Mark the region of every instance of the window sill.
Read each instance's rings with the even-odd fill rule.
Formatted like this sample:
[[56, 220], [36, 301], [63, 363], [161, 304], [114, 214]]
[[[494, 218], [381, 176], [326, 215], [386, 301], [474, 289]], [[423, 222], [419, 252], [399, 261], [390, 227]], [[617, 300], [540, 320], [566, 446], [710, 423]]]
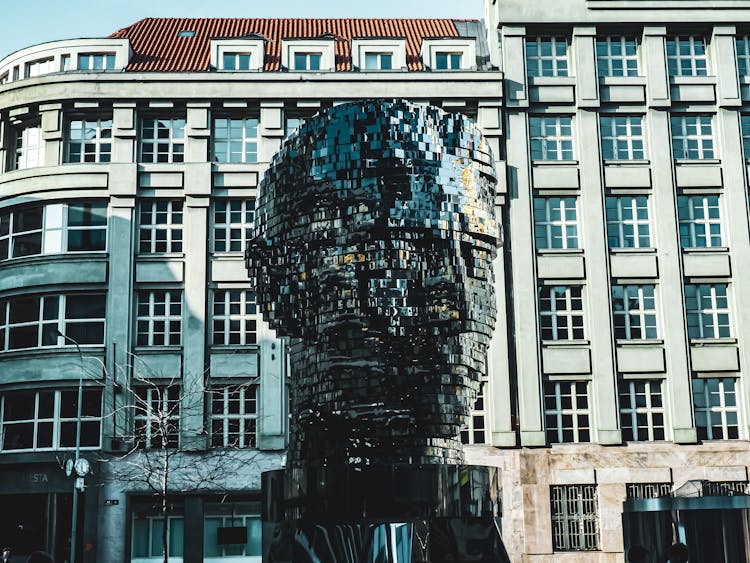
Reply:
[[562, 166], [571, 167], [578, 166], [579, 162], [576, 160], [533, 160], [532, 163], [533, 166]]
[[209, 345], [209, 349], [211, 353], [228, 354], [232, 354], [240, 352], [256, 352], [256, 353], [260, 351], [260, 345], [256, 343], [257, 344], [235, 345]]
[[133, 352], [135, 356], [142, 355], [155, 355], [173, 352], [182, 353], [182, 345], [140, 345], [133, 348]]
[[599, 76], [598, 78], [600, 86], [645, 86], [647, 83], [647, 77], [638, 75], [639, 76]]
[[[0, 359], [18, 358], [48, 356], [78, 356], [78, 351], [74, 345], [66, 345], [66, 346], [35, 348], [28, 348], [11, 350], [0, 352]], [[104, 344], [81, 344], [80, 347], [84, 358], [91, 356], [104, 355], [105, 349]]]
[[642, 166], [646, 166], [650, 165], [650, 160], [646, 159], [615, 160], [604, 160], [603, 162], [605, 166], [610, 166], [614, 167], [616, 166], [621, 167]]
[[669, 81], [670, 85], [691, 85], [696, 84], [700, 85], [705, 84], [716, 84], [717, 80], [716, 76], [711, 75], [701, 76], [669, 76]]
[[545, 248], [543, 249], [537, 249], [537, 255], [541, 256], [548, 255], [554, 256], [559, 255], [584, 255], [584, 250], [580, 248], [556, 249], [549, 249]]
[[689, 166], [712, 165], [717, 165], [721, 164], [721, 159], [674, 159], [675, 165], [684, 166]]
[[702, 254], [709, 253], [724, 254], [729, 253], [729, 247], [683, 247], [681, 248], [684, 254]]
[[616, 339], [616, 346], [629, 347], [631, 346], [636, 347], [662, 347], [664, 344], [664, 340], [657, 338], [652, 339]]
[[716, 338], [690, 339], [690, 345], [698, 347], [706, 347], [728, 345], [737, 345], [737, 338], [731, 337], [722, 337], [720, 338]]
[[80, 252], [71, 252], [25, 256], [16, 258], [11, 258], [0, 261], [0, 269], [8, 267], [25, 265], [26, 264], [37, 264], [52, 263], [60, 261], [75, 259], [81, 257], [87, 261], [94, 260], [99, 260], [103, 261], [107, 259], [107, 251], [82, 251]]
[[185, 253], [168, 253], [170, 252], [161, 253], [155, 252], [151, 253], [136, 253], [136, 259], [140, 261], [149, 262], [147, 261], [158, 262], [168, 260], [177, 260], [185, 258]]
[[547, 348], [564, 347], [587, 347], [590, 345], [590, 341], [587, 339], [581, 339], [579, 340], [542, 340], [542, 346]]
[[610, 253], [615, 255], [640, 254], [656, 254], [656, 249], [652, 247], [645, 248], [625, 247], [619, 247], [615, 248], [609, 248]]
[[575, 76], [543, 76], [539, 77], [528, 77], [529, 86], [574, 86], [576, 81]]

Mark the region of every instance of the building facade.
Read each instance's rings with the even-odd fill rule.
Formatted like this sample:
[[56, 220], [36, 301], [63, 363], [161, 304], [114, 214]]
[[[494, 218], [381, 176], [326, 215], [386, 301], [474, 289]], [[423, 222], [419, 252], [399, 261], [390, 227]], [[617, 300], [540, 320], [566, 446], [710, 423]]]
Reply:
[[[75, 456], [76, 430], [80, 428], [81, 449], [91, 468], [80, 498], [77, 541], [78, 561], [161, 561], [161, 532], [166, 525], [170, 561], [260, 562], [260, 472], [283, 466], [288, 424], [286, 389], [289, 373], [285, 347], [260, 320], [242, 256], [251, 227], [258, 181], [285, 136], [305, 117], [339, 102], [375, 97], [402, 98], [435, 104], [476, 118], [497, 155], [501, 153], [502, 75], [490, 67], [485, 31], [480, 21], [429, 20], [264, 20], [238, 19], [145, 19], [102, 39], [58, 41], [26, 48], [0, 61], [0, 503], [15, 508], [0, 515], [0, 540], [20, 554], [44, 548], [59, 561], [69, 561], [74, 478], [65, 477], [65, 461]], [[468, 433], [484, 438], [482, 414]], [[161, 510], [160, 488], [168, 488], [166, 521]], [[83, 388], [80, 425], [77, 410], [79, 380]]]

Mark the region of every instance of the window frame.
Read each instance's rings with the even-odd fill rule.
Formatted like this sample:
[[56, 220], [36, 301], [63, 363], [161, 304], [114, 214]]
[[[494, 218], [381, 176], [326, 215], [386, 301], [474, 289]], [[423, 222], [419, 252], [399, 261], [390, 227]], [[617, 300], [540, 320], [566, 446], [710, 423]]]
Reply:
[[[600, 529], [599, 522], [598, 489], [597, 484], [568, 484], [566, 485], [550, 485], [551, 522], [551, 527], [553, 552], [590, 551], [600, 551]], [[570, 512], [571, 505], [576, 506], [575, 515]], [[593, 530], [590, 529], [593, 521]]]
[[53, 56], [42, 58], [31, 60], [24, 63], [24, 79], [32, 78], [56, 72], [57, 70]]
[[[138, 154], [140, 163], [156, 164], [171, 163], [183, 163], [186, 138], [185, 132], [186, 126], [186, 117], [166, 117], [151, 115], [145, 115], [140, 119], [139, 128], [139, 147]], [[150, 136], [146, 135], [146, 129], [151, 129], [154, 133]], [[147, 123], [152, 123], [152, 127], [147, 127]], [[161, 135], [161, 131], [166, 131], [166, 135]], [[151, 146], [151, 150], [145, 149]]]
[[573, 119], [571, 115], [553, 115], [544, 114], [540, 115], [530, 115], [529, 120], [530, 159], [535, 162], [575, 162]]
[[[701, 160], [712, 160], [716, 158], [716, 154], [713, 127], [713, 114], [671, 114], [670, 119], [671, 138], [673, 158], [677, 161], [686, 160], [692, 161]], [[697, 132], [693, 133], [688, 132], [691, 127]], [[708, 127], [708, 133], [704, 132]], [[695, 123], [689, 122], [694, 119]], [[690, 146], [691, 142], [694, 146]]]
[[737, 57], [737, 61], [738, 75], [741, 77], [750, 75], [750, 35], [747, 34], [743, 35], [739, 35], [735, 37], [735, 42]]
[[[237, 50], [233, 51], [225, 50], [221, 53], [221, 70], [236, 72], [255, 70], [253, 58], [253, 52], [249, 51], [241, 51]], [[228, 59], [232, 61], [231, 67], [227, 65]], [[246, 64], [244, 64], [244, 57], [246, 57]]]
[[[666, 441], [666, 411], [664, 407], [663, 392], [663, 381], [659, 379], [620, 379], [618, 383], [619, 407], [620, 424], [624, 442]], [[642, 437], [641, 430], [645, 430], [645, 437]], [[637, 396], [644, 397], [639, 401]]]
[[488, 433], [487, 416], [487, 412], [485, 395], [488, 388], [488, 380], [482, 380], [474, 403], [472, 407], [469, 415], [467, 424], [461, 428], [461, 440], [464, 445], [477, 444], [487, 444]]
[[[648, 248], [652, 248], [650, 218], [650, 197], [646, 195], [606, 195], [605, 200], [605, 209], [608, 245], [610, 249]], [[646, 218], [639, 218], [640, 210], [645, 210]], [[629, 246], [625, 243], [630, 240], [634, 243]], [[640, 200], [645, 200], [645, 205], [640, 205]], [[645, 225], [645, 236], [641, 231]], [[615, 215], [613, 220], [611, 214]], [[625, 217], [630, 214], [630, 218]]]
[[[583, 285], [540, 285], [538, 290], [540, 338], [543, 342], [548, 342], [585, 340], [586, 336], [583, 300]], [[557, 303], [560, 298], [564, 299], [565, 308], [558, 310]], [[545, 331], [550, 331], [549, 338], [545, 338]], [[564, 320], [564, 326], [560, 326], [559, 320]], [[549, 296], [544, 296], [545, 292], [549, 292]], [[556, 292], [563, 289], [562, 294]], [[545, 323], [546, 318], [551, 320]], [[577, 309], [576, 302], [580, 305]]]
[[[632, 114], [628, 115], [614, 114], [600, 114], [600, 138], [603, 161], [642, 161], [646, 159], [646, 146], [642, 115]], [[622, 126], [626, 131], [622, 134], [617, 132]]]
[[[73, 116], [68, 117], [66, 125], [65, 152], [65, 163], [110, 163], [112, 155], [113, 135], [113, 117], [103, 119], [102, 116]], [[75, 143], [81, 146], [78, 159], [73, 159], [71, 155], [71, 148]], [[80, 131], [80, 138], [73, 139], [73, 131]], [[84, 138], [89, 131], [93, 131], [94, 137], [89, 139]], [[74, 129], [73, 124], [80, 123], [80, 127]], [[93, 158], [87, 158], [90, 154]]]
[[[578, 380], [556, 380], [554, 381], [545, 381], [543, 385], [544, 419], [544, 427], [547, 444], [584, 443], [592, 442], [591, 410], [588, 381]], [[565, 405], [569, 398], [569, 406]], [[550, 402], [554, 400], [554, 407]], [[549, 423], [554, 420], [554, 424]]]
[[[291, 54], [292, 66], [291, 70], [298, 72], [318, 72], [323, 70], [322, 66], [323, 56], [322, 51], [308, 51], [298, 50]], [[299, 64], [302, 60], [304, 56], [304, 67], [299, 66]], [[315, 66], [318, 68], [311, 68]], [[315, 64], [311, 64], [315, 61]]]
[[[650, 340], [659, 338], [658, 321], [656, 302], [656, 286], [652, 284], [616, 284], [611, 287], [612, 300], [613, 328], [616, 340]], [[622, 308], [618, 310], [616, 305], [617, 299], [621, 300]], [[622, 291], [622, 296], [615, 296], [616, 290]], [[637, 323], [633, 324], [633, 318], [637, 319]], [[647, 288], [650, 288], [650, 295], [647, 294]], [[649, 327], [653, 332], [649, 334]], [[635, 307], [630, 306], [635, 302]]]
[[[564, 35], [535, 35], [526, 37], [524, 45], [524, 52], [528, 78], [549, 77], [566, 77], [570, 76], [570, 62], [569, 58], [570, 48], [570, 42], [568, 37]], [[543, 54], [543, 45], [548, 43], [550, 46], [550, 54]], [[564, 54], [559, 54], [558, 43], [562, 43], [564, 47]], [[545, 61], [550, 61], [549, 69], [545, 70]], [[530, 45], [534, 45], [533, 49], [534, 53], [530, 53]]]
[[14, 127], [14, 147], [12, 153], [12, 170], [23, 170], [45, 166], [46, 148], [46, 140], [44, 139], [41, 119], [35, 119], [29, 121], [20, 123]]
[[[141, 382], [134, 385], [133, 394], [133, 433], [135, 445], [138, 449], [177, 449], [180, 444], [180, 420], [182, 393], [181, 386], [173, 383]], [[166, 441], [156, 442], [162, 434], [166, 435]], [[155, 436], [153, 428], [158, 428]]]
[[[693, 404], [699, 440], [729, 440], [740, 439], [744, 433], [741, 430], [741, 409], [739, 405], [742, 396], [737, 387], [738, 378], [734, 377], [692, 378]], [[734, 396], [734, 405], [727, 405], [727, 397], [730, 394]], [[718, 414], [719, 424], [714, 426], [715, 417], [711, 414]], [[718, 404], [712, 403], [711, 399], [715, 396], [719, 398]], [[730, 414], [734, 414], [734, 424], [729, 424]], [[727, 386], [731, 381], [732, 391], [727, 391]], [[716, 390], [711, 390], [712, 385], [716, 383]], [[706, 421], [702, 426], [700, 421]], [[716, 436], [716, 428], [719, 432]]]
[[[228, 448], [257, 448], [259, 411], [259, 393], [260, 387], [259, 383], [241, 384], [219, 384], [214, 381], [210, 389], [211, 402], [209, 411], [211, 447]], [[231, 404], [236, 404], [236, 412], [232, 412]], [[230, 427], [235, 423], [234, 431]], [[221, 431], [216, 431], [220, 425]]]
[[[165, 254], [179, 254], [183, 253], [184, 215], [184, 201], [180, 199], [149, 198], [138, 201], [138, 255]], [[159, 215], [166, 217], [163, 221], [159, 221]], [[144, 219], [150, 217], [149, 222], [144, 222]], [[160, 206], [166, 203], [166, 208]], [[149, 209], [144, 208], [148, 205]]]
[[[257, 346], [259, 323], [260, 317], [258, 311], [257, 299], [254, 291], [242, 288], [221, 288], [212, 290], [211, 301], [212, 305], [211, 326], [211, 342], [213, 347], [242, 346]], [[238, 335], [238, 342], [232, 342], [234, 335]], [[238, 294], [239, 301], [235, 300], [233, 294]], [[233, 329], [236, 325], [240, 329]], [[231, 312], [235, 310], [240, 312]]]
[[[248, 163], [253, 164], [258, 162], [260, 137], [259, 133], [260, 121], [257, 116], [248, 116], [244, 117], [228, 115], [217, 115], [212, 120], [211, 155], [211, 161], [215, 163]], [[241, 151], [233, 150], [238, 142], [241, 146]], [[226, 136], [220, 136], [218, 131], [226, 131]], [[241, 155], [239, 159], [232, 157], [237, 154]], [[221, 145], [225, 145], [223, 150], [218, 149]], [[251, 134], [254, 129], [254, 136]]]
[[[116, 53], [112, 52], [83, 52], [77, 54], [76, 67], [78, 71], [99, 72], [113, 71], [116, 70]], [[96, 68], [96, 61], [100, 56], [103, 64], [101, 68]], [[85, 67], [82, 63], [86, 57], [89, 63]]]
[[[578, 199], [575, 195], [570, 197], [558, 196], [534, 196], [533, 201], [534, 237], [537, 250], [579, 249], [578, 220]], [[568, 214], [572, 210], [573, 219], [569, 219]], [[560, 246], [554, 244], [559, 240]]]
[[[666, 37], [666, 51], [667, 73], [670, 78], [677, 77], [694, 76], [708, 76], [709, 67], [708, 54], [708, 42], [705, 36], [696, 34], [677, 34]], [[685, 55], [681, 54], [681, 46], [686, 41], [689, 52]], [[700, 42], [701, 55], [695, 51], [699, 40]], [[675, 51], [671, 54], [670, 55], [670, 51]]]
[[[704, 284], [685, 284], [685, 303], [688, 338], [691, 340], [731, 338], [733, 330], [729, 289], [729, 284], [723, 283], [708, 283]], [[703, 300], [708, 300], [708, 307], [702, 305]], [[695, 301], [695, 308], [691, 307], [691, 300]], [[721, 300], [725, 301], [725, 306], [720, 307]], [[723, 288], [723, 292], [716, 291], [719, 288]], [[699, 334], [695, 335], [696, 326]], [[721, 322], [725, 316], [726, 323]], [[696, 295], [688, 295], [692, 293]]]
[[[151, 347], [158, 346], [180, 346], [182, 342], [181, 335], [182, 331], [183, 295], [183, 289], [139, 289], [136, 293], [135, 337], [137, 347], [147, 346]], [[163, 312], [157, 314], [157, 309], [163, 307]]]
[[[706, 248], [721, 248], [725, 247], [722, 227], [721, 198], [718, 194], [709, 194], [703, 195], [691, 194], [691, 195], [677, 195], [678, 223], [680, 245], [681, 249]], [[702, 240], [706, 244], [699, 244]]]
[[[597, 74], [598, 78], [609, 77], [626, 77], [639, 76], [639, 69], [640, 65], [639, 56], [640, 44], [637, 37], [624, 35], [609, 35], [597, 37], [595, 46], [596, 52]], [[620, 54], [613, 54], [613, 45], [617, 45], [620, 51]], [[615, 66], [618, 61], [622, 67], [618, 70], [615, 70]], [[633, 46], [633, 52], [628, 53], [630, 42]], [[631, 63], [635, 62], [635, 69]]]
[[[154, 563], [162, 561], [161, 531], [153, 527], [154, 523], [160, 522], [163, 527], [164, 516], [160, 514], [156, 515], [149, 514], [137, 519], [147, 521], [148, 534], [142, 545], [148, 546], [147, 551], [149, 555], [140, 555], [140, 550], [136, 548], [136, 536], [140, 527], [135, 524], [136, 520], [137, 512], [133, 510], [132, 515], [131, 539], [132, 561], [134, 562], [153, 561]], [[184, 515], [167, 515], [167, 549], [169, 560], [173, 562], [173, 558], [177, 558], [182, 559], [184, 550]], [[172, 534], [176, 522], [181, 522], [182, 529], [181, 532], [183, 541], [173, 541]], [[151, 551], [151, 547], [155, 545], [158, 546], [158, 551]], [[156, 539], [152, 539], [154, 535], [158, 535]]]
[[[213, 201], [212, 210], [212, 228], [211, 233], [212, 253], [217, 254], [229, 254], [244, 253], [248, 242], [253, 236], [255, 208], [255, 198], [217, 198]], [[236, 250], [233, 249], [234, 243], [239, 243], [240, 248]], [[237, 213], [240, 217], [240, 221], [233, 221]], [[239, 238], [234, 237], [239, 233]], [[220, 218], [223, 213], [224, 219]], [[219, 247], [223, 245], [223, 250]]]

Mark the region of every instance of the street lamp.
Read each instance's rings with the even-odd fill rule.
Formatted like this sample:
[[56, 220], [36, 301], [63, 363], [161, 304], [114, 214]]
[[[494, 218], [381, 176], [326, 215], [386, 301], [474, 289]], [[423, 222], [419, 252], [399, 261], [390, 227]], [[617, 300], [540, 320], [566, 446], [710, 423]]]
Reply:
[[76, 476], [74, 482], [73, 492], [72, 513], [71, 543], [70, 552], [70, 563], [75, 563], [76, 559], [76, 545], [77, 533], [79, 492], [84, 489], [84, 477], [88, 471], [88, 461], [80, 458], [81, 427], [82, 409], [83, 381], [84, 368], [83, 365], [83, 356], [78, 342], [74, 339], [64, 334], [58, 329], [56, 331], [59, 336], [75, 345], [79, 358], [79, 374], [77, 407], [75, 453], [75, 461], [69, 459], [66, 463], [66, 472], [69, 477], [75, 471]]

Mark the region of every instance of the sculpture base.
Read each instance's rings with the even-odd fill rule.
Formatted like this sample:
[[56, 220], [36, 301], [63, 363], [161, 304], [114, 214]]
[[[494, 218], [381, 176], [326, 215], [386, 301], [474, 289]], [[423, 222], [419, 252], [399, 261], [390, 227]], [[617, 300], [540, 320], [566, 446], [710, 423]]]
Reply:
[[265, 563], [429, 563], [510, 562], [501, 541], [496, 469], [476, 466], [438, 465], [417, 466], [395, 465], [379, 467], [344, 467], [294, 468], [263, 473], [263, 550]]

